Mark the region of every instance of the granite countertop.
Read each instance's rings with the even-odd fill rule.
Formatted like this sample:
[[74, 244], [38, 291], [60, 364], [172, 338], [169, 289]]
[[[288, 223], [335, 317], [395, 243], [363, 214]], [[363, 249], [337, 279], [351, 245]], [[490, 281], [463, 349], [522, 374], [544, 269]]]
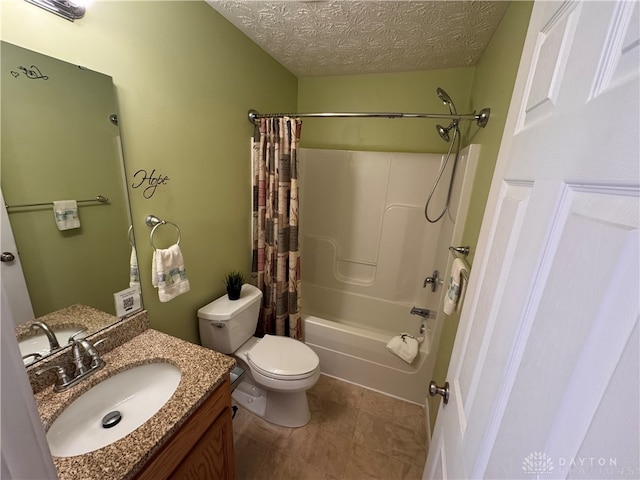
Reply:
[[20, 341], [34, 334], [28, 329], [34, 321], [42, 321], [52, 328], [71, 328], [86, 329], [88, 333], [93, 333], [110, 325], [119, 321], [118, 317], [85, 305], [79, 304], [74, 305], [58, 310], [28, 322], [15, 326], [15, 332], [19, 342]]
[[81, 479], [118, 480], [132, 478], [188, 418], [216, 387], [220, 384], [235, 365], [233, 358], [154, 330], [149, 329], [102, 356], [106, 363], [104, 368], [68, 390], [60, 393], [53, 392], [53, 386], [49, 386], [35, 395], [36, 401], [46, 431], [65, 407], [82, 394], [101, 381], [112, 375], [138, 365], [159, 362], [168, 362], [180, 368], [182, 375], [179, 386], [166, 404], [149, 420], [124, 438], [98, 450], [74, 457], [52, 457], [60, 479]]

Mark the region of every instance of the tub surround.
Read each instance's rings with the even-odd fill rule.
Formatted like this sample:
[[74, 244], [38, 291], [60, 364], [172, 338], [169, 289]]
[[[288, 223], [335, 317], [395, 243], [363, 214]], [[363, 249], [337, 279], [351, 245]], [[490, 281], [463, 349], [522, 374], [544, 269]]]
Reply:
[[[424, 220], [425, 196], [433, 184], [424, 180], [437, 177], [444, 156], [439, 154], [393, 153], [312, 149], [301, 149], [301, 183], [306, 178], [313, 180], [302, 188], [301, 207], [304, 274], [302, 290], [306, 341], [319, 355], [323, 373], [415, 403], [424, 404], [435, 360], [434, 355], [445, 318], [441, 310], [443, 287], [433, 290], [425, 288], [425, 279], [437, 270], [442, 275], [450, 270], [449, 245], [459, 245], [462, 226], [456, 219], [465, 218], [480, 147], [471, 145], [460, 151], [453, 182], [448, 213], [434, 225]], [[402, 332], [426, 337], [419, 350], [419, 355], [410, 366], [389, 352], [385, 346], [390, 339]], [[442, 184], [436, 191], [433, 206], [445, 206], [447, 190]], [[429, 318], [410, 314], [413, 307], [426, 308], [434, 314]], [[336, 183], [336, 194], [326, 200], [327, 185]], [[454, 164], [451, 158], [442, 177], [448, 181]], [[341, 211], [340, 215], [327, 219], [325, 211]]]
[[[308, 149], [300, 149], [300, 215], [301, 219], [300, 230], [304, 270], [303, 280], [307, 283], [342, 292], [342, 300], [332, 308], [337, 311], [327, 318], [348, 318], [369, 326], [369, 314], [363, 314], [359, 320], [357, 307], [348, 312], [352, 302], [358, 302], [358, 296], [373, 297], [387, 304], [416, 305], [433, 310], [438, 308], [438, 295], [425, 295], [423, 287], [424, 277], [433, 271], [436, 260], [436, 248], [444, 222], [432, 224], [424, 220], [425, 196], [431, 186], [428, 179], [436, 179], [443, 158], [440, 154]], [[446, 189], [438, 188], [433, 205], [442, 206], [446, 200]], [[449, 163], [443, 178], [449, 179], [453, 162]], [[308, 312], [320, 316], [324, 314], [312, 309]]]
[[150, 419], [129, 435], [101, 449], [79, 456], [62, 458], [53, 456], [60, 480], [80, 478], [107, 480], [126, 479], [134, 477], [180, 428], [209, 396], [229, 377], [229, 373], [235, 365], [235, 360], [225, 355], [150, 329], [146, 329], [132, 338], [125, 338], [136, 328], [148, 326], [146, 312], [138, 318], [119, 326], [130, 331], [121, 336], [115, 329], [102, 335], [110, 338], [114, 341], [124, 339], [121, 344], [101, 356], [107, 364], [104, 368], [68, 391], [54, 394], [51, 383], [43, 388], [34, 388], [36, 401], [45, 431], [66, 406], [89, 389], [108, 377], [138, 365], [159, 362], [168, 362], [180, 368], [182, 376], [179, 386], [167, 403]]

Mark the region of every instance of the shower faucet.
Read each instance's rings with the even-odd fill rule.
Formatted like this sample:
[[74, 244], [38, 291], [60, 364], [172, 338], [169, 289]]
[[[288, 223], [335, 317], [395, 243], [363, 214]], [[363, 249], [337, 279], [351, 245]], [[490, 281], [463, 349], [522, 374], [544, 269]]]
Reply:
[[434, 271], [431, 277], [426, 277], [424, 281], [423, 288], [426, 288], [429, 283], [430, 283], [432, 292], [436, 292], [438, 287], [444, 283], [439, 277], [439, 273], [438, 270], [434, 270]]
[[409, 314], [421, 316], [425, 318], [429, 318], [431, 313], [429, 309], [422, 308], [418, 308], [414, 306], [411, 310]]

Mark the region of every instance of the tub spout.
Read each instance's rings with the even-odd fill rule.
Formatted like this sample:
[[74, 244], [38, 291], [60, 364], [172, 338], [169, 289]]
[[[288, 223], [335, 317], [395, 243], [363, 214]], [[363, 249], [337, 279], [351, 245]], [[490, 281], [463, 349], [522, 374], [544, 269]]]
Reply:
[[410, 312], [412, 315], [416, 315], [421, 316], [425, 318], [429, 318], [430, 316], [430, 309], [418, 308], [414, 306], [411, 310]]

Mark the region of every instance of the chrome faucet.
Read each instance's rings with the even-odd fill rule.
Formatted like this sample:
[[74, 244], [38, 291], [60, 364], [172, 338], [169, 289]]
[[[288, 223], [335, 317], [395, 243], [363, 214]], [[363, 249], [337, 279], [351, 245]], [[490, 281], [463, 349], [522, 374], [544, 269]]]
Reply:
[[409, 314], [421, 316], [425, 318], [429, 318], [431, 313], [429, 309], [422, 308], [418, 308], [414, 306], [411, 310]]
[[[95, 347], [105, 341], [107, 339], [103, 339], [97, 342], [93, 345], [87, 340], [83, 338], [78, 340], [73, 339], [72, 353], [75, 370], [74, 378], [87, 376], [91, 372], [95, 371], [103, 367], [105, 363], [104, 363]], [[88, 356], [90, 361], [89, 366], [85, 361], [85, 356]]]
[[106, 337], [92, 344], [86, 339], [77, 339], [71, 338], [72, 342], [72, 357], [75, 368], [73, 376], [70, 378], [63, 366], [57, 365], [50, 365], [35, 371], [35, 374], [40, 375], [53, 368], [56, 371], [57, 377], [54, 387], [54, 392], [61, 392], [73, 386], [102, 368], [106, 365], [95, 347], [106, 341]]
[[34, 321], [30, 326], [30, 331], [35, 333], [39, 329], [43, 331], [47, 338], [49, 342], [50, 350], [52, 352], [55, 350], [61, 349], [59, 343], [55, 335], [47, 324], [41, 321]]
[[430, 277], [426, 277], [423, 284], [423, 288], [426, 288], [430, 283], [431, 287], [431, 289], [434, 294], [437, 290], [438, 286], [443, 285], [444, 282], [440, 279], [438, 270], [434, 270], [432, 276]]

